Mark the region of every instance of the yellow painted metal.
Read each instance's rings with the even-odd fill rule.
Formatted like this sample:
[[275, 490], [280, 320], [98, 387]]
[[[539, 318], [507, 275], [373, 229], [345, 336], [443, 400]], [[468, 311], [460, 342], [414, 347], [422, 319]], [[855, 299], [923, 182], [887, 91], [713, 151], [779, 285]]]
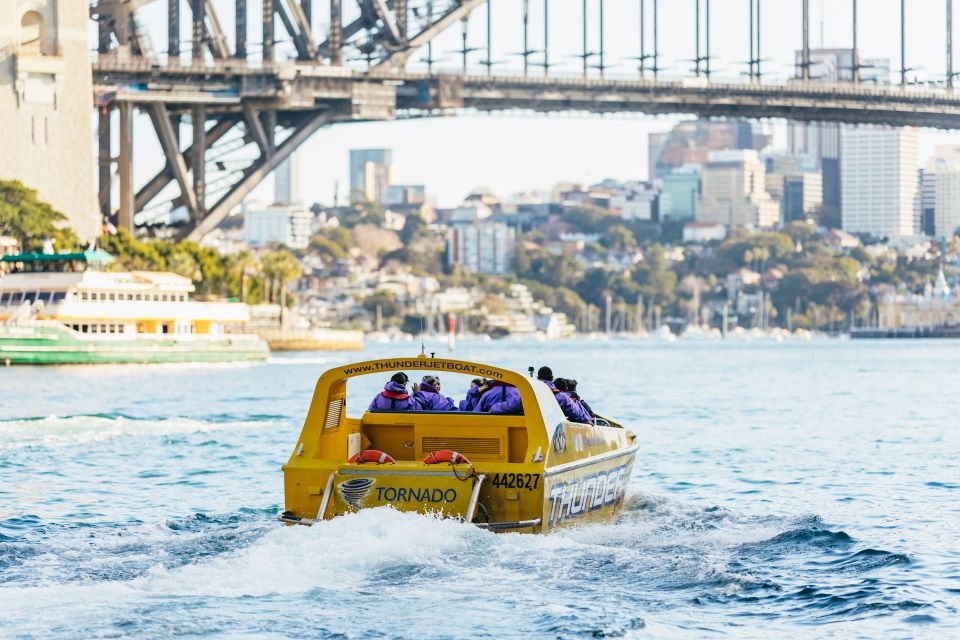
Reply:
[[[552, 392], [545, 384], [513, 371], [478, 363], [421, 356], [367, 361], [330, 369], [320, 377], [298, 441], [284, 468], [285, 508], [289, 521], [326, 519], [361, 508], [388, 504], [400, 510], [437, 511], [445, 515], [463, 517], [475, 475], [487, 475], [480, 489], [478, 514], [474, 521], [498, 530], [539, 531], [580, 521], [613, 518], [619, 511], [636, 452], [635, 436], [619, 425], [604, 419], [604, 426], [571, 423], [565, 419]], [[364, 375], [390, 375], [397, 371], [431, 371], [489, 378], [515, 386], [520, 393], [524, 415], [498, 415], [464, 412], [365, 412], [361, 418], [349, 418], [345, 412], [346, 386], [351, 378]], [[427, 465], [419, 461], [431, 451], [453, 449], [469, 458], [471, 466], [457, 465], [455, 478], [451, 465]], [[397, 460], [394, 464], [350, 464], [346, 460], [360, 449], [379, 449]], [[332, 496], [322, 495], [333, 473]], [[325, 503], [325, 513], [317, 513]]]
[[368, 463], [341, 469], [335, 474], [332, 501], [332, 515], [342, 515], [366, 508], [389, 505], [400, 509], [453, 517], [462, 516], [467, 510], [470, 497], [476, 479], [469, 465], [458, 465], [454, 469], [448, 465], [436, 471], [395, 469], [393, 465], [377, 465]]

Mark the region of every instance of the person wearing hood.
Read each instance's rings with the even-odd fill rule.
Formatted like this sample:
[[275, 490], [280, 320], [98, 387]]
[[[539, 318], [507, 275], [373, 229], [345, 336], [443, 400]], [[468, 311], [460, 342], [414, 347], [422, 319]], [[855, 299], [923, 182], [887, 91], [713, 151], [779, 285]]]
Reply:
[[440, 392], [440, 381], [438, 376], [431, 375], [427, 375], [422, 378], [422, 382], [418, 385], [414, 384], [414, 392], [413, 397], [418, 404], [421, 411], [431, 411], [435, 412], [454, 411], [458, 410], [457, 406], [451, 398], [442, 396]]
[[480, 389], [484, 384], [484, 379], [478, 378], [471, 381], [471, 386], [467, 393], [466, 398], [459, 402], [459, 411], [471, 412], [474, 411], [479, 400], [480, 394]]
[[538, 371], [537, 378], [549, 387], [552, 392], [566, 418], [573, 422], [592, 424], [593, 420], [582, 406], [574, 402], [568, 394], [560, 390], [554, 382], [554, 377], [551, 369], [546, 366], [542, 366]]
[[419, 410], [419, 402], [407, 392], [406, 384], [408, 380], [407, 374], [399, 372], [394, 374], [386, 384], [383, 391], [375, 396], [367, 410], [372, 411], [399, 411], [410, 412]]
[[554, 382], [558, 390], [568, 395], [573, 403], [587, 415], [590, 417], [590, 422], [593, 422], [594, 413], [589, 405], [581, 398], [577, 392], [577, 381], [572, 379], [556, 378]]
[[514, 386], [498, 381], [491, 381], [479, 388], [479, 401], [474, 409], [475, 412], [481, 412], [493, 414], [522, 414], [522, 405], [519, 390]]

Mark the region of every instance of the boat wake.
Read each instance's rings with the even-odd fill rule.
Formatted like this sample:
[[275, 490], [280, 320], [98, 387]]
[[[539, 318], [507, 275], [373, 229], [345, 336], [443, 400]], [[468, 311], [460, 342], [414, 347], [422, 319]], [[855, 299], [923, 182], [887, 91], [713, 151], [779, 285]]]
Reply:
[[159, 419], [152, 419], [119, 414], [89, 414], [85, 415], [49, 416], [0, 420], [0, 451], [30, 448], [55, 448], [91, 444], [126, 436], [171, 436], [229, 429], [259, 429], [283, 422], [284, 416], [269, 415], [247, 416], [242, 417], [222, 415], [203, 420], [175, 417]]
[[[88, 627], [72, 630], [89, 636], [116, 631], [118, 625], [134, 625], [127, 632], [153, 636], [171, 632], [184, 611], [225, 599], [257, 613], [255, 624], [233, 615], [220, 616], [206, 605], [204, 621], [194, 631], [258, 633], [280, 628], [293, 617], [321, 637], [350, 634], [404, 637], [403, 630], [417, 628], [426, 612], [441, 612], [476, 637], [501, 637], [534, 633], [567, 636], [629, 635], [636, 630], [671, 633], [728, 629], [754, 616], [777, 622], [848, 622], [897, 617], [905, 624], [936, 620], [950, 609], [914, 583], [907, 554], [873, 548], [815, 517], [749, 516], [718, 508], [701, 508], [659, 497], [632, 495], [617, 523], [580, 526], [544, 536], [494, 534], [450, 521], [383, 508], [366, 510], [309, 527], [286, 527], [273, 524], [274, 507], [134, 525], [119, 522], [81, 529], [50, 525], [30, 515], [0, 521], [0, 627], [37, 633], [36, 607], [53, 607], [73, 620], [81, 619]], [[727, 617], [731, 603], [739, 603], [736, 621]], [[449, 636], [450, 629], [440, 624], [435, 637]]]

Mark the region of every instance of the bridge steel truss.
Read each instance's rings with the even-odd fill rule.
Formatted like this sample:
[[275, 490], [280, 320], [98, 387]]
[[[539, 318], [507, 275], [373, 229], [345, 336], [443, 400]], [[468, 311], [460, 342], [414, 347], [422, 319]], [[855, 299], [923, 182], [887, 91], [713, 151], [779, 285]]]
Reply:
[[[112, 216], [113, 168], [119, 179], [118, 225], [133, 230], [135, 213], [145, 211], [172, 182], [179, 192], [172, 204], [185, 207], [190, 219], [179, 231], [180, 236], [197, 240], [215, 228], [257, 185], [318, 129], [336, 123], [496, 111], [667, 114], [688, 114], [702, 117], [783, 118], [791, 120], [960, 129], [960, 98], [951, 91], [852, 82], [828, 83], [809, 80], [808, 0], [803, 0], [804, 45], [797, 79], [778, 85], [760, 83], [758, 71], [743, 83], [718, 83], [709, 78], [709, 0], [707, 4], [707, 50], [703, 74], [675, 82], [658, 77], [656, 38], [652, 55], [642, 47], [638, 79], [630, 80], [600, 77], [551, 77], [545, 50], [543, 77], [529, 75], [527, 56], [535, 52], [524, 45], [524, 75], [481, 74], [462, 73], [416, 73], [404, 69], [415, 52], [458, 21], [465, 31], [469, 14], [489, 0], [435, 0], [427, 13], [410, 8], [406, 0], [358, 0], [357, 18], [343, 25], [341, 0], [328, 0], [330, 27], [325, 41], [313, 41], [311, 0], [265, 0], [262, 15], [262, 59], [248, 60], [246, 0], [235, 0], [234, 48], [230, 48], [211, 0], [167, 0], [169, 27], [165, 61], [161, 62], [137, 21], [137, 8], [152, 0], [98, 0], [90, 11], [99, 24], [99, 54], [93, 65], [96, 104], [99, 109], [99, 177], [101, 210]], [[133, 183], [133, 109], [148, 115], [166, 159], [163, 169], [136, 190]], [[275, 62], [276, 31], [282, 27], [296, 52], [296, 60]], [[193, 33], [189, 51], [180, 42], [181, 9], [188, 6]], [[111, 114], [118, 111], [119, 156], [112, 157]], [[360, 53], [368, 64], [362, 70], [345, 65], [345, 52]], [[253, 157], [227, 162], [225, 154], [238, 148], [253, 149]], [[190, 122], [189, 146], [181, 140], [181, 127]], [[213, 184], [207, 179], [212, 169], [222, 174]], [[432, 70], [432, 54], [428, 53], [428, 70]]]

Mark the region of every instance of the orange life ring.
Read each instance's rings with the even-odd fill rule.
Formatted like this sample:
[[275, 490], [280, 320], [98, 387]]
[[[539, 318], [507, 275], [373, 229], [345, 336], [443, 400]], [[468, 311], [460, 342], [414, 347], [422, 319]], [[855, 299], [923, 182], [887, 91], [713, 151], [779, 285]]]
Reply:
[[364, 450], [348, 458], [348, 463], [355, 463], [359, 464], [366, 463], [374, 463], [381, 464], [390, 463], [392, 464], [396, 462], [394, 458], [384, 452], [377, 450]]
[[470, 461], [464, 456], [455, 451], [449, 450], [438, 450], [431, 453], [421, 461], [425, 464], [440, 464], [444, 463], [457, 464], [470, 464]]

